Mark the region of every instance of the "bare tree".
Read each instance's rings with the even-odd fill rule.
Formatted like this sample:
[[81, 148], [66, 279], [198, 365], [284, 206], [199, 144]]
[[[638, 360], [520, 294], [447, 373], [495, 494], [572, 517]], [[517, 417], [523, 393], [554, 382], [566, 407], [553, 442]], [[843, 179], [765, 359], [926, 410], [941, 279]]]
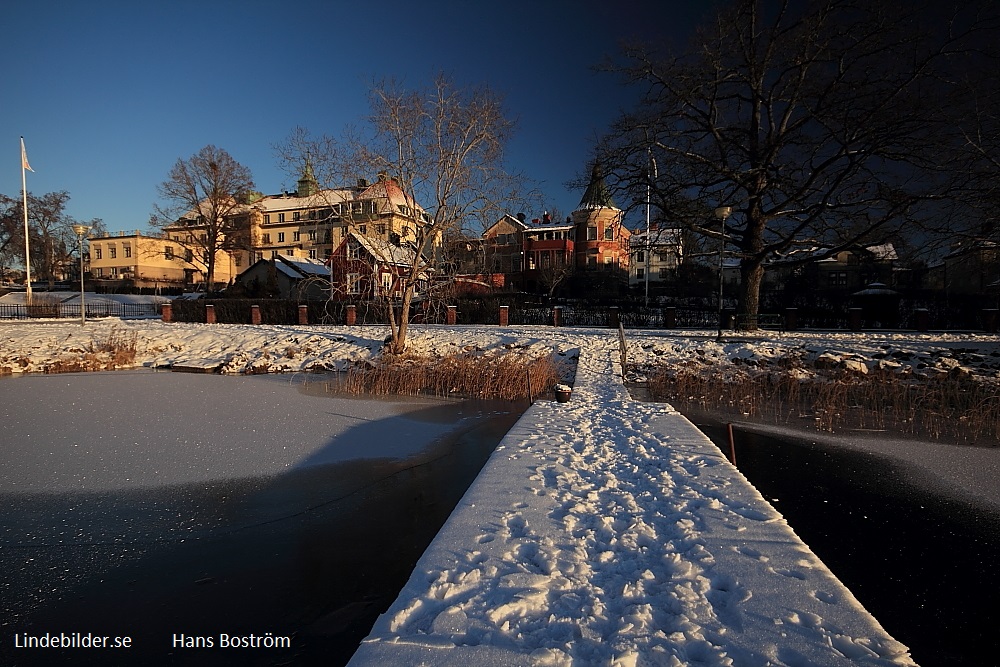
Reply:
[[[768, 3], [757, 0], [739, 0], [698, 33], [686, 52], [659, 55], [647, 46], [626, 48], [624, 62], [615, 68], [644, 92], [637, 111], [623, 115], [601, 148], [612, 179], [638, 203], [649, 199], [663, 219], [676, 221], [740, 259], [742, 284], [739, 311], [746, 326], [755, 328], [765, 261], [801, 247], [822, 246], [833, 252], [853, 244], [878, 241], [943, 215], [945, 201], [957, 191], [956, 168], [957, 122], [966, 106], [953, 74], [981, 66], [980, 47], [995, 39], [998, 24], [995, 14], [966, 7], [949, 12], [908, 3], [868, 3], [849, 0]], [[712, 214], [715, 207], [732, 206], [732, 214], [724, 224]]]
[[254, 187], [251, 171], [222, 149], [209, 144], [187, 160], [178, 160], [157, 190], [164, 204], [156, 204], [150, 219], [151, 226], [162, 231], [172, 231], [179, 244], [187, 250], [193, 263], [204, 265], [207, 289], [213, 289], [217, 256], [220, 252], [246, 246], [250, 242], [248, 229], [249, 221], [245, 206]]
[[350, 182], [379, 173], [387, 187], [397, 188], [416, 223], [403, 234], [380, 246], [398, 255], [392, 246], [410, 247], [407, 264], [396, 278], [392, 293], [399, 293], [398, 308], [389, 308], [390, 341], [386, 350], [397, 355], [405, 350], [411, 306], [417, 287], [434, 271], [443, 238], [447, 232], [496, 220], [504, 206], [515, 200], [525, 180], [504, 168], [504, 149], [515, 123], [506, 116], [501, 99], [487, 88], [461, 88], [442, 75], [424, 90], [406, 90], [394, 81], [379, 82], [370, 90], [370, 114], [363, 132], [348, 133], [340, 142], [326, 137], [308, 141], [299, 130], [281, 153], [299, 155], [298, 164], [309, 162], [316, 166], [316, 176]]

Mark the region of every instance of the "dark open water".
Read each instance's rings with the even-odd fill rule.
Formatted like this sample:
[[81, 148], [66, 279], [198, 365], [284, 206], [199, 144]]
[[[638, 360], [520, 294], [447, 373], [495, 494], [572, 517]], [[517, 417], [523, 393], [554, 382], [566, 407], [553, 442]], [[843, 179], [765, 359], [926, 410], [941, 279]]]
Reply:
[[[1000, 664], [1000, 513], [995, 506], [952, 496], [933, 485], [928, 478], [883, 457], [817, 443], [804, 434], [801, 438], [777, 437], [735, 429], [737, 466], [756, 488], [783, 514], [795, 531], [857, 597], [892, 636], [910, 647], [914, 660], [924, 667], [995, 667]], [[705, 419], [701, 414], [689, 416], [727, 455], [729, 447], [725, 425]]]

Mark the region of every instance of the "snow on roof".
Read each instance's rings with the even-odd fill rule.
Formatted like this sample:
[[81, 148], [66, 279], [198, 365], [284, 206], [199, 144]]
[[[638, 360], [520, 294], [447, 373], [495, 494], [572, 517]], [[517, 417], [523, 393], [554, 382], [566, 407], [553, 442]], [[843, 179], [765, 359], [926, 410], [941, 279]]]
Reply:
[[329, 268], [324, 262], [310, 258], [279, 255], [278, 258], [280, 262], [300, 273], [307, 276], [312, 275], [320, 275], [325, 276], [329, 274]]
[[409, 266], [413, 263], [415, 251], [409, 247], [398, 246], [381, 239], [367, 237], [350, 232], [348, 236], [356, 241], [373, 257], [382, 262], [403, 266]]

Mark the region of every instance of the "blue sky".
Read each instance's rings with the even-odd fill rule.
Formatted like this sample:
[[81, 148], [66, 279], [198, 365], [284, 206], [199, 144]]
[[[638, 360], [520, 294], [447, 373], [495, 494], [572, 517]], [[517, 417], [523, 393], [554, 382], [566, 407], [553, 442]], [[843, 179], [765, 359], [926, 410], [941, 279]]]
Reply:
[[316, 134], [339, 135], [347, 125], [359, 123], [367, 110], [366, 93], [373, 79], [399, 77], [408, 87], [421, 87], [442, 71], [462, 85], [485, 84], [502, 94], [519, 127], [509, 151], [509, 166], [537, 180], [548, 205], [567, 215], [576, 207], [583, 192], [566, 189], [565, 183], [583, 172], [594, 138], [607, 127], [630, 97], [613, 75], [594, 73], [591, 67], [616, 50], [621, 39], [684, 39], [710, 2], [646, 0], [619, 7], [596, 1], [426, 2], [276, 2], [260, 0], [41, 1], [7, 3], [0, 52], [4, 98], [0, 106], [0, 156], [6, 152], [8, 168], [0, 170], [0, 192], [16, 198], [20, 191], [19, 136], [23, 135], [33, 172], [27, 174], [29, 191], [37, 194], [66, 189], [71, 197], [67, 213], [80, 220], [102, 218], [110, 231], [145, 229], [156, 198], [156, 188], [179, 158], [188, 158], [205, 145], [214, 144], [251, 169], [259, 189], [270, 194], [293, 188], [295, 179], [281, 170], [272, 148], [299, 125]]

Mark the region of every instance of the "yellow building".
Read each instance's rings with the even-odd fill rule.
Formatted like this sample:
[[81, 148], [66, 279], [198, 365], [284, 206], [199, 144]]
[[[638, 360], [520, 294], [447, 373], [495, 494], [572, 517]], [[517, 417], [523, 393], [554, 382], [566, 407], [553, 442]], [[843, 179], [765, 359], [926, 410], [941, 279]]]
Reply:
[[405, 194], [395, 180], [382, 175], [372, 184], [361, 178], [355, 187], [335, 189], [319, 189], [308, 167], [294, 193], [259, 197], [248, 205], [252, 254], [250, 263], [280, 255], [326, 260], [350, 232], [363, 237], [380, 239], [397, 245], [415, 241], [417, 230], [428, 222], [425, 212]]
[[[160, 287], [204, 284], [206, 267], [203, 257], [196, 256], [196, 252], [184, 244], [176, 229], [173, 234], [169, 233], [157, 236], [145, 235], [137, 231], [130, 233], [122, 232], [91, 238], [89, 242], [90, 273], [93, 280], [126, 282], [136, 287]], [[239, 252], [232, 255], [223, 250], [216, 253], [215, 277], [217, 282], [227, 283], [247, 265]]]

